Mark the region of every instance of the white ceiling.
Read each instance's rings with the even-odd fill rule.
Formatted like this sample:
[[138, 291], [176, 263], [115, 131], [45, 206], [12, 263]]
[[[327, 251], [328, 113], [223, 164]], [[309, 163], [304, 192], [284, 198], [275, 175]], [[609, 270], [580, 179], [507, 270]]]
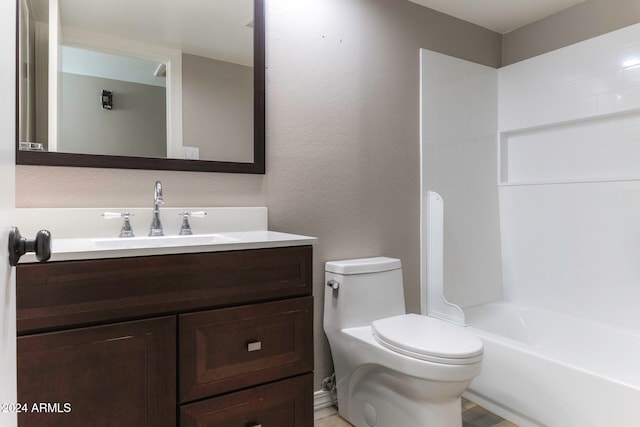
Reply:
[[502, 34], [506, 33], [525, 25], [585, 1], [586, 0], [409, 0], [415, 3], [481, 26]]
[[114, 55], [94, 50], [90, 50], [68, 46], [62, 46], [62, 71], [66, 73], [104, 78], [114, 80], [138, 83], [156, 86], [166, 87], [166, 78], [154, 75], [160, 64], [160, 62], [120, 55]]

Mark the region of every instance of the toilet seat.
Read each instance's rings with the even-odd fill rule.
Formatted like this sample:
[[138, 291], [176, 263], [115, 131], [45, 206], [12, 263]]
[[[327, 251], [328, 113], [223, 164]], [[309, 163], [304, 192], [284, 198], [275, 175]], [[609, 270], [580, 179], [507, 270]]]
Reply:
[[451, 324], [435, 318], [414, 314], [405, 314], [372, 321], [371, 328], [374, 337], [379, 344], [395, 352], [414, 358], [436, 363], [459, 365], [473, 364], [481, 361], [483, 354], [483, 343], [478, 337], [466, 331], [460, 326]]

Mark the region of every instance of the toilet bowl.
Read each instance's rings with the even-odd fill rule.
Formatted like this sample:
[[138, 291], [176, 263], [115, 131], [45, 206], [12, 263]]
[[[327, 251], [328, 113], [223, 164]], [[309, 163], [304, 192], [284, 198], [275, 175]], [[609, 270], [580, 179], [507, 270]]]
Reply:
[[339, 414], [357, 427], [435, 426], [440, 427], [462, 427], [460, 398], [473, 379], [480, 373], [483, 353], [482, 341], [462, 327], [431, 317], [406, 313], [400, 260], [386, 257], [371, 258], [326, 262], [325, 275], [328, 285], [325, 289], [324, 329], [329, 341], [335, 369]]

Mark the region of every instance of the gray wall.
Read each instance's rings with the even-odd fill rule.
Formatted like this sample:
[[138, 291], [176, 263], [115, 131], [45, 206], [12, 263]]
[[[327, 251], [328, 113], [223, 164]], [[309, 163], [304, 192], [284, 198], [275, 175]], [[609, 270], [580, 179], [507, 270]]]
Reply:
[[199, 147], [200, 159], [209, 160], [253, 162], [253, 68], [188, 54], [182, 54], [183, 126], [183, 146]]
[[326, 260], [377, 255], [400, 257], [404, 265], [408, 308], [413, 311], [419, 310], [419, 48], [427, 48], [493, 66], [499, 66], [501, 35], [405, 1], [391, 0], [360, 0], [280, 1], [267, 2], [267, 173], [263, 176], [230, 174], [67, 168], [17, 167], [17, 202], [20, 207], [146, 206], [151, 204], [153, 183], [157, 179], [163, 180], [165, 203], [170, 206], [269, 206], [271, 229], [320, 237], [314, 253], [316, 384], [332, 371], [330, 354], [322, 330], [323, 265]]
[[[166, 133], [166, 89], [162, 87], [68, 73], [63, 73], [62, 84], [62, 103], [58, 147], [57, 151], [90, 154], [122, 155], [150, 157], [166, 157], [167, 148]], [[103, 89], [113, 91], [113, 110], [102, 109], [100, 98]]]
[[606, 33], [640, 22], [640, 2], [636, 0], [589, 0], [551, 16], [515, 30], [505, 35], [503, 41], [503, 56], [502, 65], [507, 65]]
[[[317, 236], [319, 241], [314, 250], [316, 384], [332, 371], [330, 355], [322, 330], [323, 263], [327, 260], [383, 254], [401, 258], [404, 266], [405, 292], [409, 310], [417, 312], [419, 305], [419, 48], [425, 48], [494, 67], [501, 65], [501, 36], [497, 34], [406, 1], [392, 0], [280, 0], [267, 2], [267, 174], [263, 176], [230, 174], [36, 167], [18, 166], [17, 171], [17, 204], [21, 207], [61, 207], [146, 206], [151, 205], [153, 182], [162, 179], [166, 204], [170, 206], [269, 206], [271, 229]], [[562, 39], [564, 20], [555, 33]]]

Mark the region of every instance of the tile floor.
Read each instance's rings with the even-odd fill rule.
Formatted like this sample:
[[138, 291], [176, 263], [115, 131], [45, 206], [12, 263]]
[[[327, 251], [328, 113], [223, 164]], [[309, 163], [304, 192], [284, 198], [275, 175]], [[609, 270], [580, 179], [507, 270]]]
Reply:
[[507, 421], [470, 401], [463, 398], [462, 401], [462, 409], [463, 427], [517, 427], [516, 425], [508, 421]]
[[[463, 399], [462, 404], [462, 409], [463, 427], [517, 427], [516, 425], [505, 420], [490, 412], [470, 401]], [[351, 427], [352, 425], [337, 415], [333, 415], [315, 421], [314, 427]]]

